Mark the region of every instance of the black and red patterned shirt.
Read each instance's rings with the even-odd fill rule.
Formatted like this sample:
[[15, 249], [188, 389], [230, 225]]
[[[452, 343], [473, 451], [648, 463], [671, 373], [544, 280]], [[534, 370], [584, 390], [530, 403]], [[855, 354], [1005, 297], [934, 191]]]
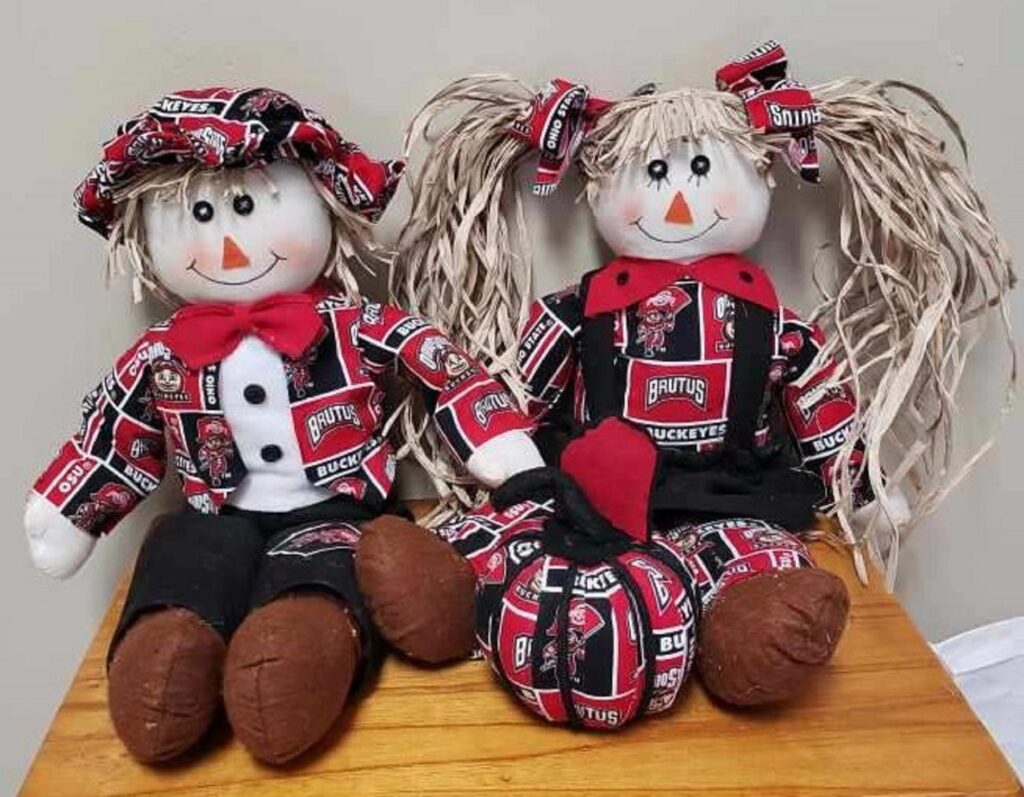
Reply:
[[[727, 410], [733, 354], [735, 296], [718, 281], [683, 276], [658, 285], [650, 293], [636, 292], [613, 310], [615, 319], [614, 341], [622, 396], [619, 414], [645, 429], [660, 446], [688, 450], [707, 451], [722, 444], [728, 423]], [[777, 396], [805, 466], [827, 478], [837, 452], [849, 434], [858, 408], [850, 388], [828, 383], [837, 366], [831, 361], [817, 358], [825, 341], [819, 328], [779, 305], [765, 273], [741, 258], [722, 255], [715, 267], [735, 266], [762, 292], [756, 301], [767, 305], [766, 295], [774, 301], [774, 335], [769, 382], [755, 442], [769, 442], [771, 400]], [[580, 359], [581, 331], [584, 309], [578, 285], [536, 300], [519, 340], [518, 365], [529, 396], [528, 414], [538, 422], [567, 391], [571, 391], [574, 417], [581, 424], [588, 420]], [[652, 269], [640, 261], [619, 260], [596, 274], [628, 265], [622, 272], [603, 276], [619, 277], [619, 284], [628, 285], [622, 274], [645, 277]], [[602, 279], [602, 290], [616, 281]]]
[[[464, 463], [481, 444], [505, 432], [532, 428], [506, 391], [434, 326], [395, 307], [366, 302], [360, 303], [318, 289], [316, 306], [326, 332], [304, 357], [284, 360], [291, 415], [306, 477], [311, 484], [361, 500], [383, 501], [392, 489], [396, 460], [381, 431], [385, 373], [395, 368], [425, 389], [437, 430], [457, 459]], [[191, 370], [169, 346], [167, 333], [176, 317], [152, 326], [117, 360], [113, 369], [83, 401], [81, 428], [60, 450], [33, 488], [84, 531], [104, 534], [160, 483], [168, 460], [172, 461], [188, 504], [198, 511], [215, 514], [246, 476], [246, 469], [221, 405], [219, 363]]]

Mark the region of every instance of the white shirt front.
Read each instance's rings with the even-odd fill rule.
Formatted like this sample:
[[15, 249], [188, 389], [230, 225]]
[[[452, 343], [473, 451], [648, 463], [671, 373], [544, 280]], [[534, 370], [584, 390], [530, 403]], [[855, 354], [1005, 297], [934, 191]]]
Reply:
[[[245, 510], [283, 512], [314, 504], [333, 496], [326, 488], [314, 486], [306, 477], [291, 413], [286, 372], [281, 357], [256, 336], [248, 336], [221, 362], [219, 396], [226, 419], [248, 474], [226, 502]], [[262, 401], [252, 401], [252, 395], [259, 397], [262, 390]], [[247, 387], [251, 397], [245, 396]]]

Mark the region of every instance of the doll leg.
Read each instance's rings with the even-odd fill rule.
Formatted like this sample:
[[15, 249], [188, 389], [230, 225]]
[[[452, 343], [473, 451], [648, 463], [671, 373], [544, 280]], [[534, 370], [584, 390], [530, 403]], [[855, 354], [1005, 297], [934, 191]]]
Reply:
[[546, 506], [525, 501], [500, 513], [488, 504], [449, 520], [432, 532], [393, 516], [384, 516], [364, 525], [356, 562], [360, 586], [372, 610], [374, 619], [383, 636], [398, 650], [411, 658], [427, 663], [437, 663], [469, 655], [474, 645], [476, 590], [486, 588], [484, 584], [476, 585], [492, 554], [508, 536], [539, 525], [550, 513], [550, 501]]
[[231, 639], [224, 668], [223, 692], [228, 718], [238, 739], [256, 759], [278, 766], [294, 759], [321, 740], [338, 719], [354, 686], [369, 670], [378, 646], [356, 584], [353, 558], [360, 531], [354, 526], [338, 520], [292, 526], [269, 538], [252, 594], [252, 610]]
[[356, 571], [359, 585], [377, 627], [388, 643], [405, 656], [423, 663], [434, 664], [466, 656], [472, 651], [475, 596], [475, 577], [472, 567], [450, 544], [436, 534], [405, 519], [392, 515], [384, 515], [362, 525], [362, 537], [357, 548]]
[[241, 520], [187, 512], [158, 520], [141, 548], [126, 603], [108, 654], [108, 703], [113, 726], [129, 752], [138, 760], [149, 763], [169, 760], [190, 748], [205, 734], [220, 704], [221, 675], [226, 642], [244, 614], [263, 539], [255, 528]]
[[800, 693], [811, 677], [830, 659], [844, 628], [849, 608], [849, 597], [843, 582], [833, 574], [815, 567], [805, 546], [796, 536], [776, 526], [755, 520], [727, 520], [677, 528], [665, 535], [681, 548], [699, 586], [704, 612], [700, 630], [698, 667], [705, 687], [723, 701], [736, 705], [758, 705], [790, 699]]

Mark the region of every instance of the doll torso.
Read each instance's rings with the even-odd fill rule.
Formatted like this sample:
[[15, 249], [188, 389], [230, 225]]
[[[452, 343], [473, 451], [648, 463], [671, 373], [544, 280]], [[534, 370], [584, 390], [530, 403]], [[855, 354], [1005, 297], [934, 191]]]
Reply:
[[[704, 450], [719, 444], [725, 436], [728, 392], [732, 363], [733, 297], [693, 280], [680, 280], [645, 299], [615, 313], [614, 356], [621, 415], [643, 427], [660, 446]], [[583, 318], [580, 296], [574, 291], [541, 300], [559, 317], [578, 331]], [[586, 387], [579, 362], [581, 341], [577, 334], [574, 343], [576, 365], [572, 374], [573, 415], [579, 424], [587, 422]], [[784, 360], [776, 347], [777, 365], [771, 372], [776, 382], [781, 376]], [[766, 414], [759, 425], [759, 436], [767, 434]]]
[[341, 298], [325, 297], [318, 306], [327, 334], [298, 360], [284, 357], [253, 336], [247, 337], [225, 359], [197, 370], [189, 369], [162, 338], [167, 325], [159, 325], [149, 333], [150, 342], [141, 348], [148, 361], [149, 385], [142, 389], [151, 396], [152, 408], [166, 432], [169, 449], [189, 503], [200, 511], [215, 511], [223, 502], [262, 511], [285, 511], [321, 501], [333, 494], [347, 494], [357, 499], [383, 501], [390, 489], [394, 467], [393, 454], [378, 434], [383, 391], [375, 380], [379, 373], [359, 339], [363, 309]]
[[225, 419], [230, 427], [239, 455], [247, 474], [226, 502], [244, 509], [263, 511], [286, 511], [320, 502], [333, 495], [327, 488], [313, 485], [305, 474], [299, 440], [294, 426], [288, 392], [289, 384], [284, 359], [258, 338], [249, 336], [221, 363], [219, 393]]
[[[622, 412], [625, 417], [644, 426], [657, 443], [670, 446], [704, 448], [722, 441], [726, 427], [727, 394], [732, 363], [732, 322], [734, 303], [733, 298], [694, 281], [681, 280], [639, 303], [617, 313], [615, 343], [624, 378]], [[583, 380], [577, 377], [576, 390], [583, 393]], [[758, 429], [766, 433], [766, 422], [762, 419]]]
[[[645, 429], [659, 446], [684, 450], [706, 451], [722, 445], [728, 426], [729, 391], [733, 375], [735, 297], [700, 280], [683, 277], [614, 312], [613, 362], [617, 413]], [[856, 408], [848, 389], [824, 386], [833, 369], [832, 364], [815, 362], [823, 340], [818, 330], [781, 306], [773, 310], [771, 358], [757, 425], [756, 445], [773, 443], [777, 421], [783, 420], [796, 443], [802, 460], [819, 470], [846, 440]], [[571, 396], [573, 417], [578, 426], [589, 421], [582, 358], [583, 300], [578, 286], [537, 300], [520, 340], [519, 364], [530, 395], [529, 412], [539, 420], [564, 394]]]

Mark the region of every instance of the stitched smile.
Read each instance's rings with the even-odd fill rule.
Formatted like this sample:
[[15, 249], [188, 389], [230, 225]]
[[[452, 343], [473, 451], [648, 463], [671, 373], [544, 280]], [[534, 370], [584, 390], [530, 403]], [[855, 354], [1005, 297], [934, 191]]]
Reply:
[[660, 243], [675, 244], [687, 242], [695, 240], [701, 237], [717, 226], [721, 222], [729, 220], [720, 214], [716, 208], [715, 213], [715, 220], [707, 227], [699, 233], [694, 235], [673, 240], [660, 238], [652, 234], [645, 230], [641, 223], [642, 217], [631, 223], [647, 237], [652, 240]]
[[248, 279], [240, 281], [234, 281], [218, 280], [207, 275], [198, 269], [196, 262], [194, 258], [187, 270], [195, 273], [202, 278], [210, 282], [221, 285], [232, 286], [240, 286], [250, 284], [260, 279], [268, 274], [275, 268], [278, 263], [287, 261], [287, 258], [279, 255], [271, 249], [270, 251], [274, 258], [273, 262], [260, 273]]

